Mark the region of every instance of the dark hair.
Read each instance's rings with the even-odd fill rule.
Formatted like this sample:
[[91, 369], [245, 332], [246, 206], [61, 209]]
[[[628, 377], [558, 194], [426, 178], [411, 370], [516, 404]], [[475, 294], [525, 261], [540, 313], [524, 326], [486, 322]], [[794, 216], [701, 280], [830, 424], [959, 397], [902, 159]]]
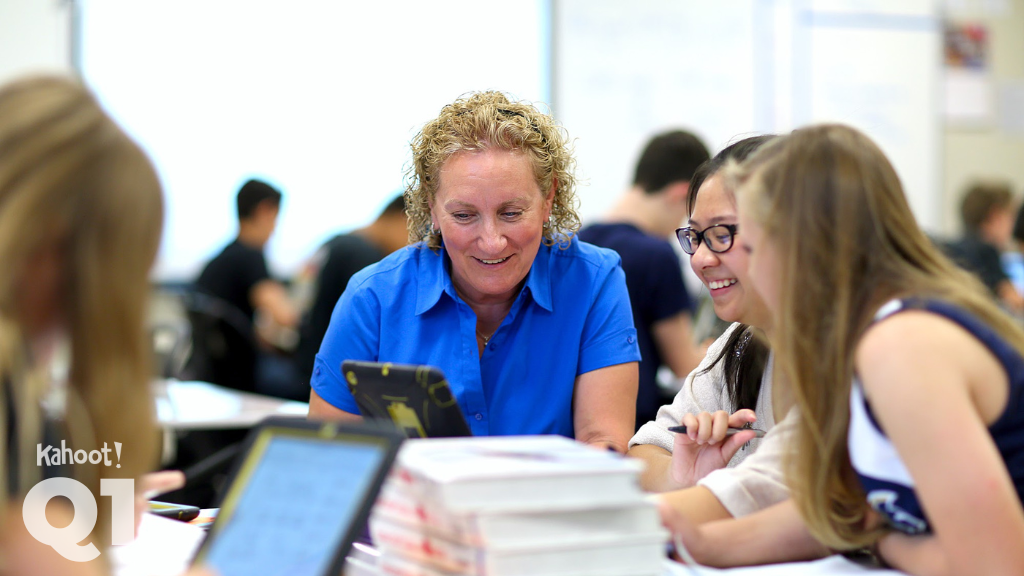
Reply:
[[272, 186], [262, 181], [254, 179], [250, 179], [242, 185], [237, 195], [237, 211], [239, 219], [244, 219], [252, 216], [255, 211], [257, 206], [262, 202], [269, 201], [275, 206], [279, 206], [282, 198], [281, 192]]
[[1013, 228], [1012, 235], [1013, 239], [1019, 242], [1024, 242], [1024, 205], [1018, 211]]
[[[706, 374], [721, 362], [729, 396], [735, 410], [744, 408], [756, 410], [761, 384], [770, 354], [769, 344], [757, 328], [744, 324], [740, 324], [730, 335], [718, 356], [701, 373]], [[777, 136], [771, 135], [762, 135], [743, 139], [728, 146], [711, 159], [703, 163], [696, 169], [690, 182], [690, 192], [687, 199], [688, 213], [692, 214], [696, 198], [703, 183], [709, 178], [714, 175], [729, 161], [741, 162], [763, 145]]]
[[1013, 195], [1010, 185], [1004, 182], [975, 182], [969, 186], [961, 202], [961, 218], [965, 231], [972, 234], [977, 234], [982, 226], [994, 210], [1008, 208], [1011, 204]]
[[690, 182], [695, 169], [710, 158], [708, 150], [702, 141], [692, 133], [681, 130], [675, 130], [654, 136], [647, 144], [637, 162], [633, 184], [648, 193], [655, 193], [676, 182]]
[[381, 211], [380, 216], [400, 215], [405, 212], [405, 200], [404, 193], [400, 193]]
[[777, 136], [768, 134], [745, 138], [733, 143], [722, 150], [713, 158], [702, 163], [696, 168], [690, 181], [690, 193], [687, 199], [688, 214], [692, 214], [695, 204], [697, 193], [704, 181], [719, 172], [729, 159], [740, 163], [764, 144]]

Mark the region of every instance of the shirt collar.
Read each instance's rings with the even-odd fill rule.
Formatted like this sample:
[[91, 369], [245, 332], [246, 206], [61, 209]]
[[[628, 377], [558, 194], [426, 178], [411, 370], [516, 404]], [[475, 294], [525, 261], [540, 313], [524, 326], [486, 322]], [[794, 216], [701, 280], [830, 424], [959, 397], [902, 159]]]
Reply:
[[549, 247], [542, 244], [527, 276], [524, 290], [529, 290], [529, 294], [538, 305], [549, 312], [553, 311], [551, 296], [551, 280], [550, 269], [553, 250], [558, 248]]
[[417, 287], [416, 315], [421, 315], [435, 306], [443, 293], [450, 290], [450, 294], [454, 295], [454, 288], [446, 268], [447, 255], [443, 245], [436, 253], [421, 242], [414, 248], [423, 251], [420, 261], [428, 264], [420, 267], [420, 275]]
[[[450, 259], [442, 245], [439, 255], [423, 255], [425, 260], [432, 260], [433, 264], [421, 267], [420, 280], [417, 284], [417, 297], [415, 313], [419, 316], [434, 307], [439, 301], [442, 294], [446, 293], [455, 300], [457, 295], [448, 270]], [[553, 248], [542, 244], [527, 276], [524, 291], [528, 290], [530, 295], [537, 304], [549, 312], [553, 311], [551, 296], [551, 285], [550, 266]], [[431, 250], [422, 245], [415, 248], [422, 250]]]

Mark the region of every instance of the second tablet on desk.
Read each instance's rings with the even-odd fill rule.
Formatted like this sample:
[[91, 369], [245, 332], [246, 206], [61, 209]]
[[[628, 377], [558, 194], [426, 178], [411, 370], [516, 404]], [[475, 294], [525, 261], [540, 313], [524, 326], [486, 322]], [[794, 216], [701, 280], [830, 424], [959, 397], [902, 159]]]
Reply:
[[237, 460], [219, 512], [195, 560], [196, 564], [208, 566], [221, 576], [264, 576], [268, 574], [286, 574], [300, 576], [333, 576], [341, 573], [344, 560], [354, 541], [363, 531], [370, 511], [403, 439], [397, 431], [368, 423], [350, 425], [271, 417], [249, 434], [241, 457]]
[[430, 366], [351, 361], [344, 361], [342, 365], [342, 372], [349, 388], [362, 414], [374, 418], [390, 420], [409, 437], [455, 437], [472, 435], [456, 399], [452, 392], [444, 375], [438, 368]]

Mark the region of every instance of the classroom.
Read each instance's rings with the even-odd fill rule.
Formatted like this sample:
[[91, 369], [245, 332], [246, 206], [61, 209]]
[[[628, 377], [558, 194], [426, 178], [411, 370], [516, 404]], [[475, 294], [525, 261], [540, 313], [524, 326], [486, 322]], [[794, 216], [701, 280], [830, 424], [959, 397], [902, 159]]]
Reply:
[[[4, 0], [0, 2], [0, 257], [11, 259], [9, 286], [0, 285], [0, 381], [7, 415], [8, 508], [3, 519], [68, 494], [28, 488], [68, 476], [100, 507], [73, 545], [90, 536], [101, 552], [89, 562], [70, 561], [45, 514], [41, 526], [18, 514], [0, 559], [19, 569], [56, 574], [266, 574], [267, 562], [290, 562], [288, 554], [317, 556], [299, 574], [502, 576], [725, 574], [881, 574], [1021, 573], [1024, 557], [1024, 0]], [[145, 160], [120, 183], [111, 171], [110, 192], [74, 199], [90, 183], [32, 202], [19, 167], [37, 160], [14, 119], [65, 97], [114, 134], [123, 154]], [[145, 334], [145, 350], [89, 344], [87, 323], [120, 309], [123, 320], [102, 337], [123, 347]], [[118, 521], [113, 479], [133, 478], [136, 518]], [[70, 247], [107, 227], [109, 241], [134, 245], [89, 255]], [[970, 431], [915, 439], [912, 429], [939, 427], [939, 415], [971, 423]], [[141, 389], [92, 386], [150, 370]], [[474, 470], [488, 470], [507, 486], [489, 496]], [[406, 441], [368, 417], [392, 420], [406, 437], [467, 436]], [[109, 269], [109, 279], [89, 278], [75, 258]], [[83, 415], [87, 426], [103, 415], [89, 442], [75, 444]], [[121, 281], [106, 305], [87, 291]], [[198, 521], [164, 523], [152, 515], [198, 514]], [[152, 197], [117, 201], [131, 184]], [[523, 185], [541, 190], [541, 202], [518, 193]], [[293, 522], [295, 528], [261, 533], [259, 527]]]

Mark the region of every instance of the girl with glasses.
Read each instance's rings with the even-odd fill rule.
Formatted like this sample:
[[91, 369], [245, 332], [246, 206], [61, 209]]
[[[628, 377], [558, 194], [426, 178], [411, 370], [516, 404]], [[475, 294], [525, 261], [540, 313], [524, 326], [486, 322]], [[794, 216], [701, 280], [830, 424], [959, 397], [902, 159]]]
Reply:
[[669, 522], [698, 561], [719, 566], [786, 561], [868, 546], [885, 562], [909, 574], [1021, 574], [1024, 556], [1024, 330], [992, 302], [981, 283], [955, 267], [918, 228], [893, 167], [872, 140], [848, 126], [826, 125], [799, 130], [765, 147], [734, 172], [740, 203], [740, 248], [750, 255], [750, 278], [772, 313], [777, 364], [792, 390], [800, 415], [786, 472], [793, 499], [738, 520], [712, 523], [695, 528], [676, 516]]
[[[785, 499], [789, 495], [784, 486], [779, 462], [784, 426], [762, 439], [754, 439], [755, 431], [743, 431], [727, 437], [728, 429], [750, 425], [761, 430], [771, 430], [785, 413], [789, 404], [772, 385], [771, 357], [767, 336], [771, 333], [768, 309], [750, 286], [746, 273], [747, 255], [735, 246], [743, 231], [737, 227], [737, 204], [720, 171], [728, 161], [742, 160], [773, 137], [760, 136], [738, 141], [698, 168], [692, 179], [688, 201], [689, 225], [676, 231], [682, 247], [690, 256], [691, 267], [708, 289], [718, 318], [735, 323], [710, 347], [702, 364], [688, 376], [672, 404], [661, 407], [656, 420], [643, 425], [631, 441], [629, 454], [648, 462], [641, 482], [646, 490], [660, 492], [673, 491], [662, 498], [695, 522], [743, 515]], [[686, 425], [686, 433], [672, 433], [668, 428], [679, 425]]]

